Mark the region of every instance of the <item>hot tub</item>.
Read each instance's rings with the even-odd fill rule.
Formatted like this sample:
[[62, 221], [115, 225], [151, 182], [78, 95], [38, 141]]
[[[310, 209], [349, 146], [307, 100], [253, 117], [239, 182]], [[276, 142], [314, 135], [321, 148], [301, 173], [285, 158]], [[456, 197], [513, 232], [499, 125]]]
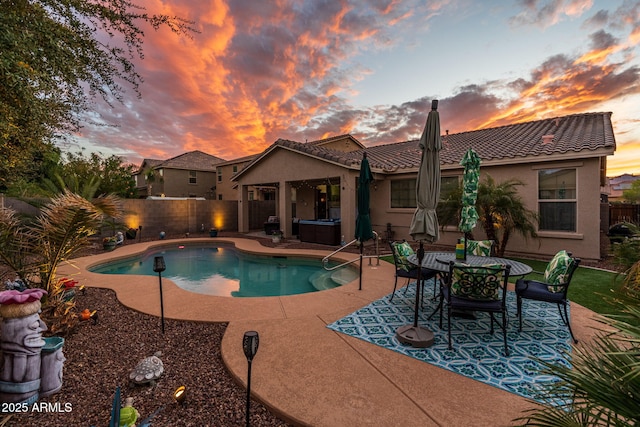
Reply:
[[340, 220], [328, 219], [324, 219], [320, 220], [299, 220], [299, 238], [301, 242], [316, 243], [330, 245], [339, 245], [341, 241], [341, 224]]

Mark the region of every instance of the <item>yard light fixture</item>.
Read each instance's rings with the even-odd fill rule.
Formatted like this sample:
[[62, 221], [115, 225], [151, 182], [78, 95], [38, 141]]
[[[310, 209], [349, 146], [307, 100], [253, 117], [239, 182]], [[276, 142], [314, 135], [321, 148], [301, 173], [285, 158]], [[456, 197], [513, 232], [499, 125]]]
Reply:
[[183, 384], [175, 390], [173, 394], [174, 399], [178, 404], [183, 405], [186, 399], [186, 388]]
[[165, 262], [163, 256], [155, 256], [154, 259], [154, 265], [153, 270], [158, 273], [159, 281], [160, 300], [161, 312], [161, 321], [162, 333], [164, 334], [164, 320], [163, 297], [162, 286], [161, 271], [165, 271], [166, 267]]
[[251, 371], [252, 361], [257, 352], [259, 343], [259, 337], [258, 332], [254, 331], [248, 331], [244, 333], [243, 342], [243, 350], [248, 362], [247, 387], [246, 408], [246, 426], [249, 427], [250, 425], [250, 393], [251, 375]]

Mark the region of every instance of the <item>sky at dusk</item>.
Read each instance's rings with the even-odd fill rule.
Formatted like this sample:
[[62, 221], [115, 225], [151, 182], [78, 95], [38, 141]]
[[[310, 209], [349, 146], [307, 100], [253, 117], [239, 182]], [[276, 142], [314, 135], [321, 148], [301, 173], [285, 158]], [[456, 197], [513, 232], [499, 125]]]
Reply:
[[433, 98], [439, 100], [441, 129], [453, 133], [584, 112], [611, 112], [618, 149], [608, 160], [608, 176], [640, 172], [640, 0], [519, 0], [515, 1], [435, 0], [310, 0], [306, 1], [200, 0], [137, 0], [150, 14], [163, 13], [193, 20], [199, 32], [190, 38], [177, 36], [167, 29], [145, 29], [144, 58], [135, 60], [138, 73], [143, 77], [140, 100], [133, 89], [128, 90], [123, 103], [111, 107], [97, 101], [93, 124], [87, 124], [76, 137], [62, 146], [65, 151], [119, 155], [138, 165], [143, 158], [165, 159], [196, 149], [229, 160], [260, 152], [280, 138], [303, 142], [350, 133], [366, 146], [417, 139], [421, 133]]

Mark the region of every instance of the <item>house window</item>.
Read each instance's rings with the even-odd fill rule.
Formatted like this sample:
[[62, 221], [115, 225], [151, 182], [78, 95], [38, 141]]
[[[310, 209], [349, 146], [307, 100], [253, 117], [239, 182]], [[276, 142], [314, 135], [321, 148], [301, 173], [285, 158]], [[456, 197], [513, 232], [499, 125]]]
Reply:
[[223, 200], [223, 195], [222, 194], [218, 194], [218, 200]]
[[254, 193], [255, 192], [252, 191], [248, 192], [248, 199], [249, 201], [253, 201], [254, 199]]
[[197, 175], [196, 171], [189, 171], [189, 184], [197, 184]]
[[576, 232], [577, 195], [576, 174], [576, 169], [547, 169], [538, 171], [538, 201], [540, 220], [539, 230], [562, 231]]
[[416, 179], [405, 179], [403, 180], [394, 180], [390, 182], [391, 186], [391, 208], [414, 208], [417, 206], [416, 199]]
[[440, 200], [442, 200], [446, 198], [448, 194], [455, 190], [459, 187], [459, 178], [456, 176], [444, 176], [441, 177]]
[[[416, 179], [406, 179], [402, 180], [395, 180], [391, 181], [391, 208], [414, 208], [417, 206], [416, 197]], [[441, 177], [441, 190], [440, 192], [441, 198], [446, 196], [447, 194], [458, 186], [459, 178], [455, 176], [448, 177]]]
[[236, 173], [238, 169], [237, 165], [233, 165], [232, 169], [234, 174]]
[[218, 182], [222, 182], [222, 168], [218, 168], [217, 171], [217, 180]]

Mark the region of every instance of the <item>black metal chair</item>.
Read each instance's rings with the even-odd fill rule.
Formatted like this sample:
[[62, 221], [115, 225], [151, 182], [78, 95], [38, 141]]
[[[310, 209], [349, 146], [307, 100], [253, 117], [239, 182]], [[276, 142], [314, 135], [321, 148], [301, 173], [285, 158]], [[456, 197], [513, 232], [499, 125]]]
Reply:
[[[407, 285], [405, 289], [405, 294], [411, 280], [417, 280], [420, 269], [407, 261], [406, 257], [412, 253], [413, 249], [410, 253], [402, 250], [408, 246], [407, 241], [391, 241], [389, 243], [393, 256], [395, 267], [395, 276], [394, 289], [390, 301], [392, 301], [397, 288], [398, 278], [407, 278]], [[421, 271], [421, 280], [424, 281], [436, 277], [437, 272], [433, 270], [422, 268]], [[424, 294], [424, 286], [422, 290]]]
[[544, 273], [544, 279], [539, 281], [521, 278], [516, 281], [515, 290], [517, 298], [517, 315], [519, 319], [519, 331], [522, 331], [522, 300], [527, 299], [557, 304], [560, 315], [565, 325], [567, 326], [574, 343], [579, 343], [572, 331], [568, 309], [568, 303], [567, 294], [572, 277], [581, 262], [580, 258], [573, 258], [570, 253], [563, 251], [559, 251], [554, 257], [548, 265]]
[[[509, 355], [507, 339], [507, 321], [508, 315], [506, 305], [507, 286], [510, 269], [509, 265], [494, 264], [483, 266], [470, 266], [456, 263], [452, 261], [449, 265], [448, 279], [445, 285], [441, 287], [441, 293], [442, 303], [447, 307], [448, 335], [449, 349], [453, 349], [451, 331], [451, 321], [454, 310], [458, 310], [490, 313], [490, 333], [494, 334], [494, 322], [502, 329], [503, 335], [505, 355]], [[440, 328], [442, 328], [444, 306], [440, 311]], [[501, 313], [501, 324], [495, 318], [495, 313]]]

